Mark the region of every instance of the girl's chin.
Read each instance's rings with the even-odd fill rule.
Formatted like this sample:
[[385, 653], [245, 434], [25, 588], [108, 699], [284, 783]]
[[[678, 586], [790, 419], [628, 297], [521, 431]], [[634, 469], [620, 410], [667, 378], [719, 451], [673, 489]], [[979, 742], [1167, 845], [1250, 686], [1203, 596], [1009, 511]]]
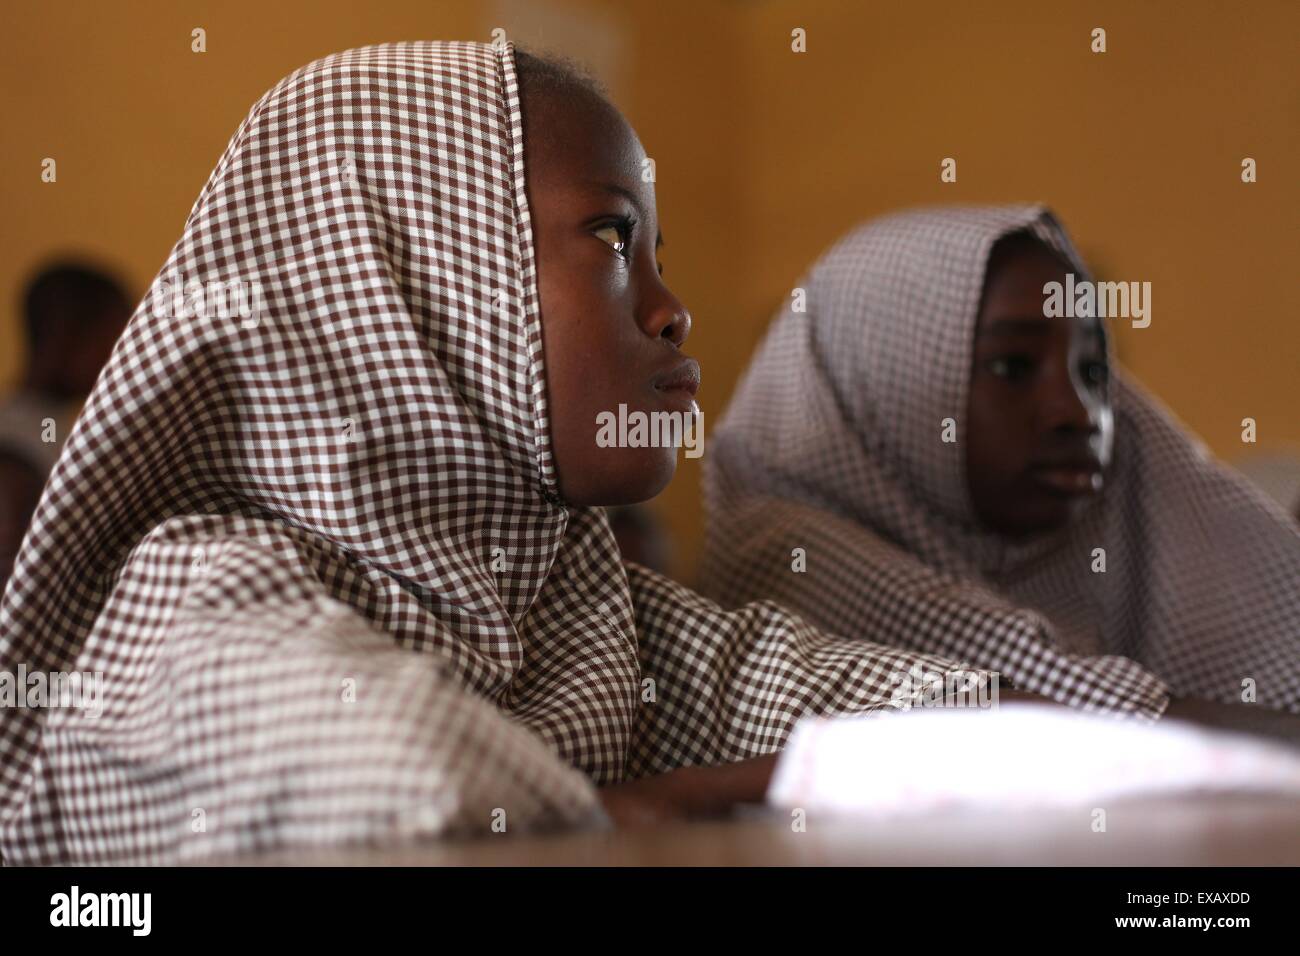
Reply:
[[616, 449], [617, 457], [604, 461], [598, 460], [587, 468], [581, 483], [574, 483], [573, 494], [569, 493], [562, 480], [562, 494], [569, 503], [578, 506], [592, 506], [611, 507], [638, 504], [654, 499], [669, 485], [676, 471], [678, 450], [669, 448], [624, 449]]
[[676, 472], [678, 451], [674, 449], [647, 449], [643, 451], [654, 453], [644, 455], [644, 461], [629, 474], [625, 489], [627, 496], [626, 504], [633, 504], [648, 501], [658, 496], [671, 482]]
[[1066, 500], [1038, 495], [1027, 495], [1020, 498], [1015, 506], [995, 520], [984, 519], [982, 523], [989, 529], [1004, 537], [1019, 541], [1025, 541], [1059, 532], [1077, 520], [1087, 500], [1074, 499]]

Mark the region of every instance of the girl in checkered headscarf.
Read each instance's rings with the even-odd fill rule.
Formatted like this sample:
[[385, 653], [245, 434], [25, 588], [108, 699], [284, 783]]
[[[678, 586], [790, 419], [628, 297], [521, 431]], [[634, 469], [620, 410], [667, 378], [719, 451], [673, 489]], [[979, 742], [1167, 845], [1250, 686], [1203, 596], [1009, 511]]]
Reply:
[[[691, 320], [658, 276], [653, 185], [641, 177], [642, 148], [622, 117], [592, 90], [555, 67], [482, 44], [420, 42], [374, 46], [327, 57], [284, 78], [251, 109], [194, 205], [183, 233], [96, 385], [47, 486], [0, 607], [0, 675], [75, 673], [98, 692], [94, 708], [15, 698], [0, 710], [0, 853], [6, 863], [171, 861], [284, 846], [563, 826], [717, 809], [761, 796], [772, 761], [801, 714], [875, 710], [889, 704], [898, 677], [917, 663], [942, 672], [956, 663], [823, 635], [767, 602], [729, 613], [652, 572], [623, 565], [601, 508], [655, 495], [674, 471], [672, 448], [596, 448], [596, 413], [617, 408], [690, 411], [698, 371], [680, 352]], [[1162, 690], [1150, 684], [1143, 706], [1159, 708]]]
[[[1288, 518], [1205, 452], [1156, 402], [1123, 376], [1111, 375], [1105, 326], [1095, 317], [1044, 319], [1045, 283], [1088, 274], [1058, 222], [1040, 207], [932, 209], [889, 216], [854, 230], [821, 259], [804, 282], [807, 309], [779, 315], [713, 435], [705, 482], [710, 524], [703, 575], [705, 592], [727, 604], [760, 596], [778, 600], [825, 628], [1000, 669], [1018, 685], [1068, 704], [1090, 705], [1094, 680], [1134, 660], [1180, 695], [1227, 703], [1256, 697], [1262, 707], [1300, 712], [1300, 535]], [[800, 548], [807, 571], [792, 574], [790, 554]], [[1293, 722], [1255, 712], [1274, 726]]]

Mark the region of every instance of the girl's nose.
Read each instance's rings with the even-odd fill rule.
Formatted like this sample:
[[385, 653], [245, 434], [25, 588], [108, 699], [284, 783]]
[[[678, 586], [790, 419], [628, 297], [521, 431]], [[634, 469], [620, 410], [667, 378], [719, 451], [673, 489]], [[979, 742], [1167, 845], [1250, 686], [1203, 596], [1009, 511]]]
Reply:
[[692, 324], [692, 317], [684, 305], [668, 290], [662, 286], [659, 301], [654, 304], [643, 327], [650, 337], [667, 339], [680, 348], [690, 334]]
[[1053, 379], [1042, 405], [1047, 430], [1094, 432], [1099, 426], [1093, 405], [1088, 399], [1086, 388], [1082, 383], [1076, 381], [1065, 369]]

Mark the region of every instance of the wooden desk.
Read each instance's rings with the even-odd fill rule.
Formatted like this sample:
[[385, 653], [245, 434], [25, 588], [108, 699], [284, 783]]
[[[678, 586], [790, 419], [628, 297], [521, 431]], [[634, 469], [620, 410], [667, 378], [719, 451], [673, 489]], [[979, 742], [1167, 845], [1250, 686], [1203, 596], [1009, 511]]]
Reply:
[[505, 834], [480, 840], [368, 850], [286, 853], [228, 861], [240, 865], [483, 866], [515, 865], [569, 866], [934, 865], [1128, 865], [1143, 866], [1300, 865], [1300, 801], [1257, 797], [1156, 799], [1112, 803], [1107, 807], [1106, 832], [1093, 832], [1091, 807], [1065, 811], [990, 814], [955, 813], [889, 821], [808, 818], [805, 832], [793, 832], [789, 818], [759, 809], [743, 818], [623, 831], [516, 838]]

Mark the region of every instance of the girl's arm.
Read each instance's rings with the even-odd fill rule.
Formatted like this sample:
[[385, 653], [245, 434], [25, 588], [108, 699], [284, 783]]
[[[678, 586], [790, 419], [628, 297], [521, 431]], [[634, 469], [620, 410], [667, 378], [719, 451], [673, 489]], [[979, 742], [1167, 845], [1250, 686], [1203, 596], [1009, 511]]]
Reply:
[[[728, 612], [688, 589], [636, 565], [627, 568], [635, 618], [644, 692], [635, 725], [626, 777], [636, 779], [688, 767], [717, 767], [779, 752], [801, 716], [891, 711], [930, 677], [971, 676], [973, 671], [945, 658], [824, 634], [772, 602], [759, 602]], [[756, 779], [739, 770], [706, 775], [687, 774], [685, 780], [723, 780], [723, 790], [742, 780], [752, 793]], [[676, 794], [675, 785], [662, 784]]]

